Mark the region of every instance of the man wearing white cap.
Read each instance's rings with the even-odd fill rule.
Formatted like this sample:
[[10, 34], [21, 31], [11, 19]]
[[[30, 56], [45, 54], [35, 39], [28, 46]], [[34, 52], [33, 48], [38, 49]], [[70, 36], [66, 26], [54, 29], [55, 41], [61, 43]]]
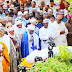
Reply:
[[29, 30], [23, 35], [21, 43], [21, 48], [22, 58], [24, 58], [28, 56], [29, 54], [35, 50], [39, 49], [39, 40], [38, 35], [34, 32], [35, 26], [34, 25], [30, 25], [27, 29]]
[[21, 40], [23, 35], [26, 31], [26, 27], [24, 27], [24, 26], [20, 20], [15, 22], [17, 23], [13, 26], [16, 33], [19, 35], [19, 36]]
[[34, 30], [39, 36], [39, 29], [36, 25], [36, 20], [34, 18], [30, 20], [30, 23], [35, 26], [35, 30]]
[[25, 11], [24, 14], [24, 18], [28, 25], [29, 22], [30, 24], [30, 20], [28, 11]]
[[55, 33], [52, 29], [48, 23], [49, 23], [48, 19], [44, 19], [43, 22], [44, 26], [39, 30], [39, 35], [41, 42], [41, 49], [48, 48], [48, 40], [51, 36], [54, 40], [55, 36]]
[[55, 40], [56, 45], [60, 45], [63, 44], [67, 45], [67, 38], [66, 37], [68, 33], [68, 31], [66, 27], [64, 22], [62, 20], [62, 15], [58, 15], [57, 17], [57, 21], [53, 23], [57, 24], [56, 25], [56, 28], [59, 32], [59, 34]]
[[23, 14], [20, 10], [18, 13], [18, 16], [15, 20], [15, 22], [20, 20], [25, 27], [27, 23], [23, 17]]
[[67, 20], [66, 16], [65, 18], [64, 15], [64, 10], [60, 10], [59, 13], [59, 15], [62, 15], [62, 21], [65, 23]]

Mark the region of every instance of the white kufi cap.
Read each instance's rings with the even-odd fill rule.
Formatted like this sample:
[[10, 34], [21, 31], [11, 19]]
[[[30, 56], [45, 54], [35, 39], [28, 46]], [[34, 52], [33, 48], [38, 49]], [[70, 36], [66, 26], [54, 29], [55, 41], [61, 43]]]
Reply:
[[48, 23], [50, 21], [48, 19], [44, 19], [43, 22], [44, 23]]

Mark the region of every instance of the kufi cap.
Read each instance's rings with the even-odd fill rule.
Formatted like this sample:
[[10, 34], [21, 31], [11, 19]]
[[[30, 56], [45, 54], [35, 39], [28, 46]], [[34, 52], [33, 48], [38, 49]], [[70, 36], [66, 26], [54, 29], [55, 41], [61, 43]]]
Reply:
[[3, 5], [3, 9], [7, 9], [7, 5]]
[[36, 24], [36, 20], [35, 19], [31, 19], [30, 22], [32, 25]]
[[60, 4], [60, 2], [58, 1], [54, 3], [57, 5], [55, 6], [59, 6]]
[[29, 30], [34, 30], [35, 28], [35, 26], [31, 24], [32, 25], [30, 25], [26, 28]]
[[25, 10], [24, 15], [28, 14], [28, 11], [26, 11]]
[[15, 29], [12, 27], [10, 27], [7, 29], [9, 33], [11, 31]]
[[19, 10], [18, 15], [23, 15], [21, 11], [20, 12]]
[[14, 11], [14, 5], [12, 5], [11, 4], [10, 9], [13, 9]]
[[59, 13], [60, 14], [64, 14], [64, 10], [60, 10]]
[[48, 23], [50, 21], [48, 19], [44, 19], [43, 22], [44, 23]]
[[16, 21], [15, 23], [16, 25], [21, 24], [23, 23], [19, 20], [20, 21]]

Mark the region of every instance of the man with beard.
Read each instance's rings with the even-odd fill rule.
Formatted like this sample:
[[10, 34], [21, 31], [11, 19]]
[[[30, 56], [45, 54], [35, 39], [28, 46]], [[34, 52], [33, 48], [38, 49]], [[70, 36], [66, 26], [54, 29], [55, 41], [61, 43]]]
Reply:
[[58, 15], [57, 17], [57, 21], [53, 23], [56, 24], [56, 28], [59, 32], [59, 34], [55, 40], [56, 45], [60, 45], [63, 44], [67, 45], [67, 41], [66, 37], [68, 33], [68, 31], [66, 27], [64, 22], [62, 20], [62, 15]]
[[28, 23], [26, 24], [30, 23], [30, 20], [28, 11], [25, 11], [24, 14], [25, 21]]
[[70, 18], [69, 19], [65, 24], [68, 30], [67, 41], [69, 46], [72, 46], [72, 17]]

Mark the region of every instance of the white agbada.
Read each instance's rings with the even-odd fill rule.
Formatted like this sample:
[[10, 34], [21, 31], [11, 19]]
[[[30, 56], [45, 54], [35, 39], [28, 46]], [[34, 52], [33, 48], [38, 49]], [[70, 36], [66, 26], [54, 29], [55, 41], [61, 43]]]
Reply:
[[[34, 42], [34, 46], [37, 46], [37, 49], [39, 49], [39, 39], [38, 35], [34, 32], [33, 34], [34, 35], [30, 35], [28, 31], [28, 41], [30, 40], [32, 36], [33, 36]], [[29, 42], [29, 55], [32, 51], [33, 53], [33, 49], [31, 49], [32, 45], [32, 42]]]
[[[46, 28], [42, 27], [39, 31], [39, 35], [41, 42], [41, 49], [48, 48], [48, 41], [49, 37], [55, 38], [55, 31], [54, 33], [52, 29], [49, 25], [48, 28]], [[44, 42], [43, 40], [48, 40]]]
[[29, 49], [29, 54], [34, 51], [33, 50], [31, 47], [32, 47], [33, 40], [31, 43], [30, 40], [32, 37], [34, 41], [34, 46], [38, 47], [36, 48], [39, 49], [39, 38], [37, 34], [36, 35], [35, 30], [34, 33], [31, 35], [29, 32], [29, 30], [34, 30], [35, 29], [35, 26], [31, 24], [32, 25], [30, 25], [27, 27], [28, 37]]
[[22, 24], [22, 28], [18, 28], [16, 23], [15, 25], [13, 25], [14, 30], [19, 36], [21, 40], [23, 35], [26, 31], [26, 27]]
[[[41, 57], [42, 57], [43, 61], [47, 58], [48, 58], [48, 51], [49, 51], [47, 47], [46, 49], [38, 50], [33, 51], [31, 54], [26, 57], [26, 61], [29, 63], [34, 63], [34, 60], [36, 56]], [[56, 54], [60, 55], [59, 54], [59, 47], [54, 47], [53, 49], [53, 53]], [[68, 47], [68, 51], [69, 49], [72, 53], [72, 47]]]
[[60, 45], [63, 44], [67, 45], [67, 40], [66, 36], [68, 33], [68, 31], [66, 27], [64, 22], [62, 22], [59, 24], [56, 22], [55, 22], [57, 30], [60, 32], [63, 31], [65, 31], [65, 33], [60, 35], [60, 33], [55, 40], [56, 45]]

